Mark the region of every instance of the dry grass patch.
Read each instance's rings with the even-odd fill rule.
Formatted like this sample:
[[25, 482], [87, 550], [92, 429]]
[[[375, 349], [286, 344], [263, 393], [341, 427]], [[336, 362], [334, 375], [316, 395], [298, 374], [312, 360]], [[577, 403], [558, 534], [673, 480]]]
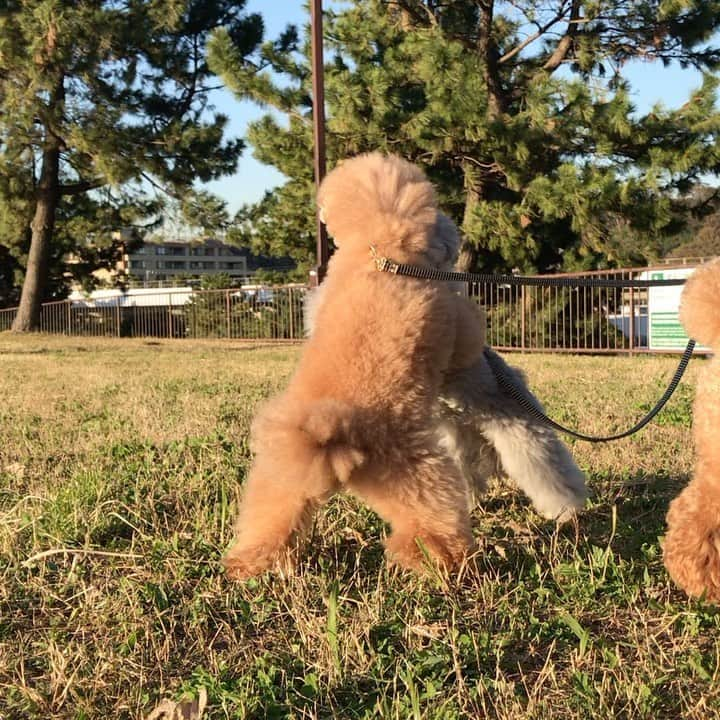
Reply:
[[[232, 585], [223, 578], [218, 560], [228, 540], [235, 502], [249, 459], [247, 432], [256, 403], [282, 386], [297, 361], [297, 348], [245, 346], [218, 342], [85, 341], [45, 337], [19, 338], [0, 335], [0, 428], [0, 718], [142, 718], [164, 701], [207, 694], [206, 718], [697, 718], [716, 717], [720, 711], [718, 613], [704, 604], [685, 600], [670, 584], [661, 564], [660, 540], [667, 506], [691, 471], [690, 407], [698, 360], [660, 421], [635, 438], [599, 447], [577, 442], [572, 449], [592, 478], [593, 500], [576, 527], [556, 528], [538, 518], [512, 489], [497, 483], [474, 516], [481, 552], [459, 578], [424, 580], [387, 570], [382, 558], [382, 523], [347, 497], [334, 500], [320, 516], [304, 562], [296, 575]], [[654, 403], [673, 371], [674, 358], [515, 357], [553, 416], [592, 434], [628, 427]]]

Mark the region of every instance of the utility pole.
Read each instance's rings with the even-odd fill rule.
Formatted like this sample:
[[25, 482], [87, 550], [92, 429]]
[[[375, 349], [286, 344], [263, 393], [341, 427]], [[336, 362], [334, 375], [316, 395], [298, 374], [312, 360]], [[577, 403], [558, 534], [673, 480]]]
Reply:
[[[314, 150], [314, 171], [317, 190], [324, 177], [326, 169], [325, 142], [324, 81], [323, 44], [322, 13], [322, 0], [311, 0], [310, 6], [311, 14], [311, 38], [313, 114]], [[316, 251], [317, 255], [316, 268], [310, 272], [311, 285], [318, 286], [322, 281], [326, 271], [329, 258], [328, 238], [325, 226], [320, 220], [318, 207], [316, 211], [317, 242]]]

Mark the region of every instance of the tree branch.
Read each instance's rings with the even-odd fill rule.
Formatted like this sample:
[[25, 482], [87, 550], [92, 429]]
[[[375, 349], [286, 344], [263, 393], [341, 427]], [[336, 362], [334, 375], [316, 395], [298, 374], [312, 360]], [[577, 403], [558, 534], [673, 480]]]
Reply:
[[430, 8], [423, 4], [425, 15], [421, 14], [411, 3], [404, 0], [388, 0], [387, 4], [390, 6], [394, 5], [402, 12], [411, 17], [414, 22], [421, 27], [425, 27], [428, 20], [432, 27], [433, 26], [437, 25], [437, 19]]
[[176, 200], [180, 200], [181, 198], [179, 194], [171, 191], [171, 190], [156, 181], [152, 176], [145, 172], [140, 172], [141, 177], [157, 190], [161, 192], [165, 195]]
[[560, 11], [550, 20], [542, 26], [537, 31], [511, 50], [498, 59], [498, 64], [501, 64], [509, 60], [547, 32], [551, 28], [566, 17], [568, 7], [563, 3]]
[[562, 63], [566, 58], [571, 48], [579, 26], [581, 0], [572, 0], [570, 16], [566, 33], [561, 39], [553, 53], [543, 66], [543, 69], [551, 73], [555, 71]]
[[102, 179], [97, 179], [93, 181], [84, 181], [62, 185], [60, 186], [59, 191], [60, 195], [65, 196], [69, 196], [81, 194], [100, 187], [106, 184], [106, 181]]

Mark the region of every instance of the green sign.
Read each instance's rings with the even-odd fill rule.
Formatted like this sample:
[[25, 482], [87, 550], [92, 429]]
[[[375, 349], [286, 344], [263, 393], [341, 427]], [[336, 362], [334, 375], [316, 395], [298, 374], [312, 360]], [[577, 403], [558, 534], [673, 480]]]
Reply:
[[678, 312], [650, 312], [650, 336], [652, 340], [652, 347], [655, 349], [671, 349], [684, 348], [687, 343], [688, 339], [686, 332], [680, 322]]
[[[648, 336], [650, 349], [661, 350], [683, 350], [687, 344], [688, 337], [679, 319], [679, 310], [683, 286], [670, 286], [650, 287], [648, 294]], [[652, 280], [673, 279], [684, 279], [690, 276], [695, 268], [691, 267], [670, 268], [662, 271], [648, 271], [645, 276]]]

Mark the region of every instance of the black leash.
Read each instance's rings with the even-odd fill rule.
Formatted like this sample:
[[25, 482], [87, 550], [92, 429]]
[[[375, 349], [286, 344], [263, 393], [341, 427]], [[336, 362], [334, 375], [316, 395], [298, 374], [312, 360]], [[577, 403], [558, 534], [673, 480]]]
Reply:
[[643, 428], [661, 411], [676, 389], [683, 375], [692, 356], [695, 342], [692, 338], [688, 343], [677, 369], [662, 397], [646, 416], [625, 432], [607, 436], [589, 436], [567, 428], [554, 421], [542, 412], [528, 396], [526, 391], [517, 385], [511, 376], [507, 374], [502, 363], [494, 353], [486, 349], [484, 355], [500, 387], [504, 393], [514, 400], [533, 418], [559, 431], [581, 440], [597, 443], [617, 440], [634, 434]]
[[[420, 279], [452, 282], [493, 283], [498, 284], [549, 287], [609, 287], [614, 288], [672, 286], [683, 285], [686, 279], [647, 280], [627, 279], [617, 280], [597, 278], [540, 277], [532, 276], [500, 275], [481, 273], [465, 273], [397, 263], [387, 258], [378, 255], [375, 247], [371, 245], [370, 250], [376, 266], [379, 271]], [[597, 443], [617, 440], [634, 434], [643, 428], [661, 411], [676, 389], [691, 359], [696, 342], [690, 338], [677, 369], [663, 395], [647, 415], [625, 432], [607, 436], [589, 436], [567, 428], [554, 421], [542, 412], [522, 388], [515, 384], [513, 379], [505, 370], [504, 365], [492, 351], [486, 348], [484, 355], [493, 374], [503, 392], [518, 403], [531, 417], [561, 432], [581, 440]]]
[[481, 283], [491, 283], [518, 286], [561, 287], [607, 287], [612, 288], [676, 286], [685, 284], [685, 279], [640, 280], [636, 279], [607, 279], [592, 277], [547, 277], [481, 273], [469, 273], [438, 270], [434, 268], [399, 263], [377, 254], [376, 248], [371, 245], [370, 252], [379, 271], [420, 279], [450, 282]]

